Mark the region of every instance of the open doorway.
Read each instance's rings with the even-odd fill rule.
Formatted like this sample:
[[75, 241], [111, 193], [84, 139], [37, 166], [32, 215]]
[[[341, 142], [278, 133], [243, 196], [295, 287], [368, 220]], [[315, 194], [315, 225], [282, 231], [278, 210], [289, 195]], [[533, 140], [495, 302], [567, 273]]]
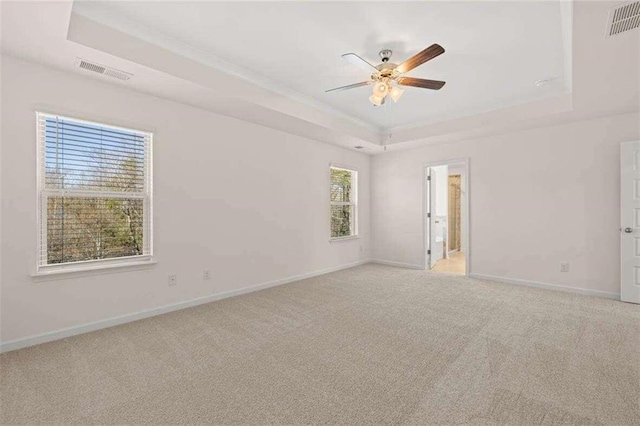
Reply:
[[425, 261], [426, 269], [435, 272], [463, 275], [468, 275], [469, 256], [468, 241], [468, 160], [454, 160], [425, 164]]

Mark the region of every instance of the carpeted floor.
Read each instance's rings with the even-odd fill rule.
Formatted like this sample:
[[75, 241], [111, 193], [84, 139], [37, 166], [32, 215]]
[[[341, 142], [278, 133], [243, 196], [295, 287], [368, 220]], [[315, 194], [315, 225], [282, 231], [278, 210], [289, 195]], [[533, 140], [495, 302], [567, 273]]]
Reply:
[[463, 277], [428, 275], [423, 272], [371, 264], [343, 271], [1, 355], [1, 424], [292, 424], [315, 423], [370, 424], [580, 424], [640, 425], [640, 307], [610, 300], [468, 279]]

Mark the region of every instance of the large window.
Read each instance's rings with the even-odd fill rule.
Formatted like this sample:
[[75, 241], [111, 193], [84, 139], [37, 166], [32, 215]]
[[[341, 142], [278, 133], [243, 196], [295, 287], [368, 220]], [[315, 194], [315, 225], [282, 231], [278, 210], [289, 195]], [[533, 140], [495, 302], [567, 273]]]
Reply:
[[46, 273], [59, 269], [94, 267], [151, 259], [152, 246], [151, 217], [151, 152], [152, 134], [47, 114], [37, 113], [37, 127], [39, 151], [38, 161], [39, 213], [39, 246], [38, 271]]
[[331, 238], [336, 239], [349, 237], [353, 237], [357, 235], [357, 171], [350, 170], [336, 167], [331, 167], [330, 171], [331, 175], [330, 182], [331, 218]]

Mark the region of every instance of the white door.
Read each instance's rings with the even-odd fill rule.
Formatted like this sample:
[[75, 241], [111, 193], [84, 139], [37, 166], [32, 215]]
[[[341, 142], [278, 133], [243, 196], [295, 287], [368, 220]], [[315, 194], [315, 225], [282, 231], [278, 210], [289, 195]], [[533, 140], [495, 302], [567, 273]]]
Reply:
[[627, 302], [640, 303], [640, 141], [621, 143], [621, 300]]
[[430, 215], [429, 219], [430, 237], [429, 241], [430, 245], [430, 266], [432, 267], [440, 260], [446, 257], [445, 255], [448, 213], [448, 165], [437, 166], [431, 167], [429, 175], [430, 198], [429, 211]]
[[432, 233], [431, 226], [431, 220], [430, 220], [432, 208], [431, 202], [432, 198], [431, 189], [431, 168], [425, 168], [425, 185], [426, 207], [424, 223], [425, 223], [425, 241], [426, 269], [430, 269], [432, 267], [431, 260], [431, 237]]
[[443, 258], [443, 223], [446, 223], [446, 216], [439, 215], [438, 210], [439, 198], [447, 196], [441, 192], [443, 191], [442, 184], [446, 185], [446, 180], [442, 181], [442, 168], [446, 176], [446, 166], [438, 166], [437, 168], [427, 168], [427, 204], [428, 208], [427, 219], [427, 239], [428, 243], [427, 260], [427, 265], [431, 268], [435, 265], [437, 261]]

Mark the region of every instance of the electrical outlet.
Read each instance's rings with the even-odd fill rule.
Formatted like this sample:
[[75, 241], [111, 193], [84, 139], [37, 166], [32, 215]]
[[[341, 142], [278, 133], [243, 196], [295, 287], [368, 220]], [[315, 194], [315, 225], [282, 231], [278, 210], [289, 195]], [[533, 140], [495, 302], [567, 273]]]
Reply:
[[561, 262], [560, 265], [560, 272], [569, 272], [569, 262]]
[[175, 286], [177, 283], [177, 275], [169, 275], [168, 278], [168, 285], [171, 286]]
[[203, 280], [210, 280], [211, 278], [211, 271], [209, 269], [205, 269], [203, 272]]

